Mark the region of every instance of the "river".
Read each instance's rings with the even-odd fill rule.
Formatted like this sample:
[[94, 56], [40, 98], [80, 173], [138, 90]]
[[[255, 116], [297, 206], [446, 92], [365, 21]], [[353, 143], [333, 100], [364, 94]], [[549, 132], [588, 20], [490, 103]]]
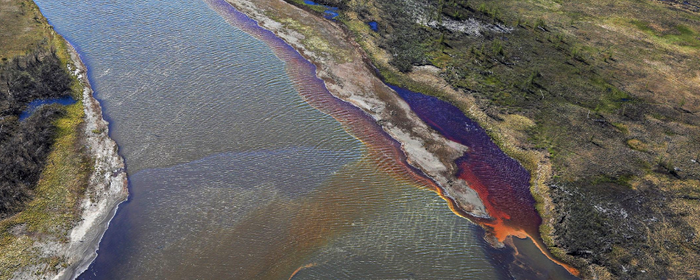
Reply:
[[[181, 0], [161, 1], [151, 0], [97, 1], [39, 0], [35, 1], [57, 31], [75, 45], [88, 68], [89, 78], [110, 125], [110, 135], [115, 139], [126, 162], [130, 183], [130, 199], [122, 204], [99, 246], [98, 257], [80, 279], [286, 279], [293, 275], [295, 279], [494, 279], [506, 275], [482, 238], [483, 230], [451, 212], [444, 200], [423, 186], [422, 179], [406, 166], [395, 142], [391, 141], [373, 122], [359, 111], [329, 95], [314, 73], [313, 66], [270, 34], [256, 29], [220, 1]], [[238, 27], [248, 24], [247, 32]]]

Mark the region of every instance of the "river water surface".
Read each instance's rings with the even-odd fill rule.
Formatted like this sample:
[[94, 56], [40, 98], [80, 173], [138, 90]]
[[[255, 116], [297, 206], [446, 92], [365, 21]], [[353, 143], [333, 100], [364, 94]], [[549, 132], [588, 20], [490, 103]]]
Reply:
[[126, 161], [131, 193], [129, 201], [121, 205], [102, 241], [97, 258], [81, 279], [242, 279], [297, 279], [491, 279], [503, 276], [497, 260], [485, 251], [482, 229], [453, 214], [441, 198], [426, 188], [427, 182], [406, 167], [397, 146], [373, 122], [357, 110], [330, 96], [315, 75], [313, 67], [287, 46], [219, 0], [122, 0], [35, 0], [52, 25], [77, 48], [87, 66], [96, 97], [101, 101], [106, 119], [110, 120], [110, 131]]

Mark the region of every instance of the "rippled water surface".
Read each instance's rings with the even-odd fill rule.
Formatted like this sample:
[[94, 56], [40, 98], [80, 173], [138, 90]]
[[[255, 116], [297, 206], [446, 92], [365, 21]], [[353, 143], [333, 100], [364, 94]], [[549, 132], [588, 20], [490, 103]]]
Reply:
[[396, 145], [363, 114], [328, 95], [323, 86], [313, 75], [314, 67], [270, 34], [259, 29], [220, 0], [123, 0], [36, 0], [56, 30], [76, 46], [89, 69], [89, 77], [111, 126], [111, 136], [116, 140], [125, 159], [130, 181], [131, 200], [121, 206], [101, 244], [97, 261], [80, 277], [84, 279], [283, 279], [411, 279], [491, 279], [499, 276], [484, 252], [478, 228], [453, 214], [436, 194], [425, 189], [426, 182], [404, 165]]

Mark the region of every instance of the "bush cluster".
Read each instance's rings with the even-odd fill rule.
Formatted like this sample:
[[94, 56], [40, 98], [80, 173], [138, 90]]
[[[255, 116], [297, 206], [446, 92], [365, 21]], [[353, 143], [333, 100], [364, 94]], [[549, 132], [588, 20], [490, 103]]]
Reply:
[[39, 179], [54, 140], [55, 130], [54, 121], [61, 117], [65, 112], [61, 105], [41, 106], [27, 120], [19, 121], [18, 115], [26, 108], [28, 103], [37, 99], [62, 97], [70, 94], [72, 80], [67, 72], [61, 65], [60, 61], [54, 52], [48, 51], [37, 51], [28, 55], [17, 57], [0, 66], [0, 218], [6, 217], [21, 210], [24, 204], [30, 197]]

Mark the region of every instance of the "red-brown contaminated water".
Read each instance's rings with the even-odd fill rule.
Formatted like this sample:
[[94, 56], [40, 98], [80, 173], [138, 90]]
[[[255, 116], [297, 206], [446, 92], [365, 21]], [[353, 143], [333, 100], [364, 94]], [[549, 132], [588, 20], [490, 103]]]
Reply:
[[514, 159], [505, 154], [490, 138], [484, 129], [471, 119], [467, 118], [461, 110], [453, 105], [434, 97], [428, 96], [395, 86], [391, 86], [409, 105], [414, 112], [429, 125], [450, 140], [460, 143], [468, 147], [467, 152], [455, 162], [459, 169], [457, 176], [466, 181], [471, 188], [477, 191], [492, 219], [472, 219], [488, 229], [488, 234], [492, 235], [500, 242], [506, 242], [508, 238], [528, 238], [533, 241], [539, 250], [554, 262], [558, 263], [572, 274], [577, 275], [577, 270], [553, 258], [546, 250], [540, 238], [538, 229], [542, 221], [535, 209], [535, 201], [530, 192], [530, 173]]
[[[36, 0], [54, 28], [76, 46], [88, 68], [88, 75], [110, 123], [110, 135], [116, 140], [127, 164], [130, 184], [130, 200], [121, 205], [102, 240], [97, 258], [80, 279], [290, 279], [511, 279], [557, 278], [556, 266], [536, 247], [518, 238], [504, 239], [510, 247], [495, 250], [484, 241], [485, 230], [452, 212], [435, 184], [408, 164], [398, 145], [363, 112], [329, 94], [322, 81], [315, 77], [315, 67], [284, 42], [221, 0], [152, 0], [96, 1]], [[469, 183], [480, 181], [488, 192], [479, 190], [491, 212], [509, 207], [508, 199], [525, 199], [496, 219], [477, 223], [491, 226], [496, 234], [498, 225], [533, 234], [538, 222], [527, 187], [517, 182], [525, 177], [515, 164], [484, 160], [488, 153], [476, 153], [480, 142], [476, 141], [469, 159], [459, 163], [475, 175]], [[491, 186], [508, 167], [516, 171], [516, 180], [497, 192]], [[499, 176], [484, 177], [488, 171]], [[514, 213], [517, 208], [529, 213]]]

